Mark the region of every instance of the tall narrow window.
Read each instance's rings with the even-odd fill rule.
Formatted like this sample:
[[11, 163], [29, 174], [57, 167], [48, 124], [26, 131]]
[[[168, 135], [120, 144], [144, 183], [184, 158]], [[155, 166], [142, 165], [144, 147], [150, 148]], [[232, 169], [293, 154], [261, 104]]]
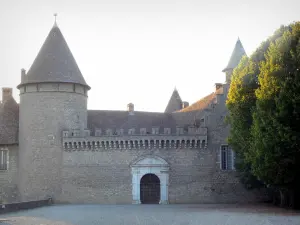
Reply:
[[8, 168], [8, 151], [6, 150], [0, 150], [0, 170], [7, 170]]
[[220, 164], [222, 170], [233, 170], [234, 168], [234, 164], [235, 158], [234, 153], [231, 148], [228, 147], [228, 145], [222, 145], [220, 151], [221, 162], [221, 166]]

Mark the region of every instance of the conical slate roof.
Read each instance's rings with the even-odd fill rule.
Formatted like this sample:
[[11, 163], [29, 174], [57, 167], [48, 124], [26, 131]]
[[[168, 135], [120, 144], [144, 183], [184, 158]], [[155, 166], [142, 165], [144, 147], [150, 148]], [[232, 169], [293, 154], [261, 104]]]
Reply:
[[230, 58], [229, 62], [227, 66], [222, 72], [225, 72], [230, 69], [234, 69], [239, 63], [241, 59], [246, 53], [240, 40], [239, 38], [236, 43], [235, 47]]
[[165, 113], [171, 113], [176, 111], [182, 109], [182, 101], [178, 92], [176, 88], [175, 88], [172, 94], [167, 106], [165, 110]]
[[57, 25], [55, 24], [48, 35], [45, 41], [33, 63], [27, 74], [25, 76], [18, 88], [24, 84], [33, 83], [58, 82], [81, 84], [90, 88], [85, 81], [77, 64], [64, 38], [62, 33]]

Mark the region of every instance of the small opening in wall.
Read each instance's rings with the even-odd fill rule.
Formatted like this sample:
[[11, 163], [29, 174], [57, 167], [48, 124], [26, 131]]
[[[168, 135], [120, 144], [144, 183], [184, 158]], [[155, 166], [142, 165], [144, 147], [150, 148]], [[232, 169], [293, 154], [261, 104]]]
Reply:
[[176, 146], [174, 147], [179, 148], [180, 142], [180, 140], [177, 140], [176, 142]]
[[196, 147], [195, 146], [195, 140], [192, 140], [192, 148]]
[[67, 142], [64, 143], [64, 148], [67, 148]]
[[202, 140], [201, 147], [201, 148], [205, 148], [205, 140]]
[[171, 142], [171, 148], [176, 147], [175, 145], [175, 141], [173, 139]]
[[198, 148], [202, 147], [199, 145], [201, 144], [199, 139], [198, 141], [197, 139], [196, 147]]
[[154, 140], [150, 140], [150, 147], [153, 148], [154, 146]]
[[148, 140], [145, 140], [145, 145], [147, 149], [149, 146]]
[[170, 147], [170, 141], [168, 139], [166, 142], [166, 146], [167, 148]]

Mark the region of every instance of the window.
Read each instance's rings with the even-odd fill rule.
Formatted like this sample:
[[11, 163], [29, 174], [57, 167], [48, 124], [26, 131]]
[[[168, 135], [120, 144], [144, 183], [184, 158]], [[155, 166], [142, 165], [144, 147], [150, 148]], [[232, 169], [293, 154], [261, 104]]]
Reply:
[[135, 130], [136, 129], [132, 128], [128, 130], [128, 134], [130, 135], [134, 135], [135, 134]]
[[164, 128], [164, 134], [168, 135], [171, 134], [171, 129], [169, 128]]
[[159, 134], [159, 128], [157, 127], [153, 127], [152, 130], [152, 134]]
[[177, 127], [176, 130], [176, 134], [178, 135], [183, 134], [183, 128], [181, 127]]
[[109, 136], [113, 135], [112, 134], [112, 130], [111, 129], [107, 129], [106, 131], [106, 135]]
[[142, 135], [146, 135], [146, 128], [140, 128], [140, 134]]
[[234, 165], [235, 157], [234, 153], [231, 148], [228, 147], [228, 145], [222, 145], [220, 151], [220, 156], [221, 160], [220, 164], [221, 164], [220, 166], [222, 170], [234, 170]]
[[7, 170], [8, 168], [8, 150], [0, 150], [0, 170]]

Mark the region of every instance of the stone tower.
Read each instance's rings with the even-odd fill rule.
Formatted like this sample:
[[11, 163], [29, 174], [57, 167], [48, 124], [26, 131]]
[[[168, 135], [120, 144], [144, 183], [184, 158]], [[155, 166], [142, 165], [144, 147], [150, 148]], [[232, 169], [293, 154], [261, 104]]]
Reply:
[[21, 201], [36, 200], [51, 197], [58, 199], [61, 192], [62, 150], [62, 131], [71, 129], [84, 130], [87, 126], [87, 93], [90, 88], [85, 81], [69, 48], [59, 28], [55, 23], [27, 74], [23, 69], [21, 73], [21, 83], [16, 87], [20, 90], [19, 123], [19, 186]]
[[230, 83], [231, 77], [233, 70], [239, 63], [243, 56], [247, 54], [246, 53], [241, 42], [239, 38], [238, 38], [231, 56], [227, 66], [226, 67], [222, 72], [225, 72], [226, 76], [226, 83]]

